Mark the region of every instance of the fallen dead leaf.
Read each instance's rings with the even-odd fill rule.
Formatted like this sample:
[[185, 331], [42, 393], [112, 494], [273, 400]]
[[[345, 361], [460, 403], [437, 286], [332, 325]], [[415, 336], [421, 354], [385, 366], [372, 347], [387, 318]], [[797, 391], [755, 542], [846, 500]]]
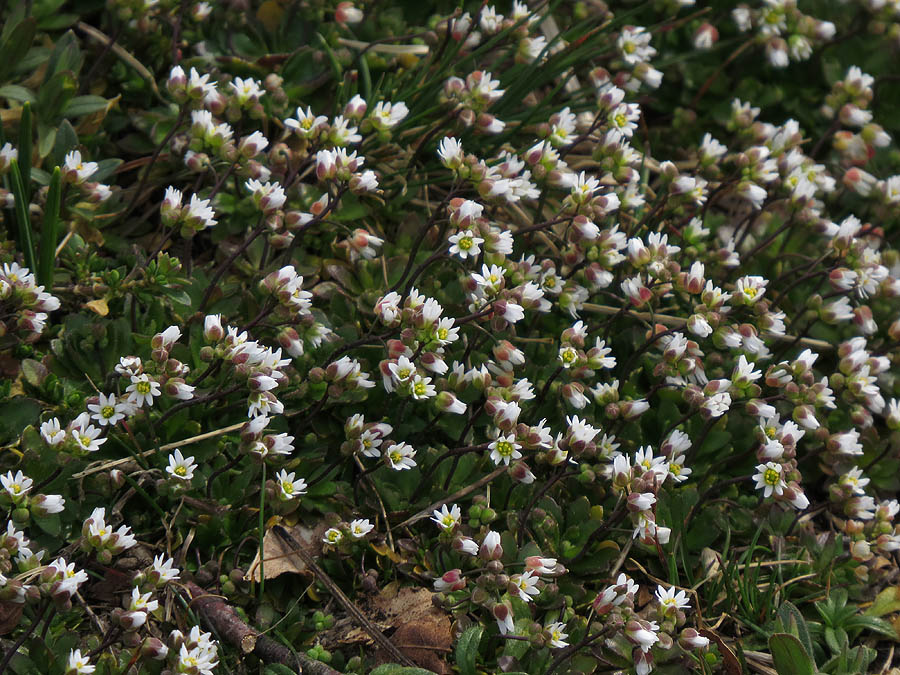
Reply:
[[[263, 573], [266, 579], [272, 579], [285, 573], [306, 574], [310, 572], [301, 558], [293, 552], [293, 546], [279, 537], [271, 530], [267, 530], [263, 540], [263, 552], [264, 558]], [[312, 557], [317, 557], [321, 552], [321, 541], [327, 526], [324, 522], [320, 522], [315, 528], [311, 529], [299, 524], [292, 527], [285, 528], [296, 541], [303, 545], [305, 551]], [[244, 580], [260, 581], [260, 558], [258, 551]]]

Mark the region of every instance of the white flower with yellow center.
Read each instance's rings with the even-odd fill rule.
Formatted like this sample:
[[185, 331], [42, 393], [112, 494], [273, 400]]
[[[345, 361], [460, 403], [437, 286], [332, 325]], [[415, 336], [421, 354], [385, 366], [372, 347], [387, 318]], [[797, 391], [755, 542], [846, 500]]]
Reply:
[[181, 481], [190, 481], [193, 477], [193, 472], [196, 467], [193, 455], [185, 458], [179, 449], [175, 449], [172, 455], [169, 456], [169, 462], [166, 471], [171, 477]]
[[440, 510], [434, 510], [431, 520], [438, 524], [443, 530], [448, 531], [454, 529], [461, 519], [461, 511], [459, 506], [455, 504], [448, 510], [446, 503]]
[[476, 258], [481, 251], [480, 244], [484, 243], [484, 239], [476, 236], [472, 230], [465, 230], [450, 236], [449, 240], [452, 244], [449, 249], [449, 255], [458, 255], [461, 259]]
[[90, 416], [102, 426], [110, 425], [115, 426], [120, 420], [124, 419], [125, 415], [131, 408], [130, 406], [117, 403], [115, 394], [100, 394], [99, 399], [97, 404], [90, 404], [86, 407], [93, 414]]
[[350, 522], [350, 534], [355, 539], [359, 539], [363, 538], [374, 529], [374, 525], [367, 519], [356, 519]]
[[278, 496], [283, 500], [290, 500], [306, 493], [306, 481], [302, 478], [295, 480], [295, 472], [288, 472], [283, 469], [276, 475], [276, 483], [278, 490]]
[[756, 482], [755, 489], [763, 489], [764, 497], [768, 498], [773, 494], [781, 496], [783, 494], [786, 484], [783, 478], [783, 469], [782, 465], [774, 462], [767, 462], [767, 463], [756, 466], [757, 472], [753, 477]]
[[416, 463], [413, 458], [417, 452], [413, 448], [404, 442], [393, 444], [385, 453], [385, 458], [389, 466], [393, 469], [398, 471], [411, 469]]
[[511, 461], [523, 457], [519, 450], [521, 446], [515, 442], [515, 435], [511, 435], [507, 436], [501, 436], [496, 440], [489, 444], [488, 448], [490, 451], [490, 458], [497, 466], [502, 462], [509, 466]]

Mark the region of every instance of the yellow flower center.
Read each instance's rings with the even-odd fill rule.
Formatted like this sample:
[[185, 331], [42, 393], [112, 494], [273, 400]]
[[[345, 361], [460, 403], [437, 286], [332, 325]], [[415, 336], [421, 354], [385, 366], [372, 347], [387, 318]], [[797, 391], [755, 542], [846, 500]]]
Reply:
[[414, 391], [417, 395], [421, 396], [426, 394], [427, 388], [425, 382], [417, 382], [414, 386]]
[[771, 439], [773, 439], [775, 436], [777, 429], [773, 426], [767, 426], [764, 430], [767, 437]]
[[744, 295], [750, 298], [755, 298], [758, 293], [757, 289], [752, 287], [748, 287], [744, 289]]
[[396, 451], [391, 451], [389, 454], [390, 459], [393, 464], [397, 464], [401, 462], [402, 457], [400, 453]]
[[292, 483], [288, 481], [283, 481], [281, 484], [283, 492], [287, 494], [293, 494], [294, 487]]
[[512, 455], [514, 451], [514, 447], [513, 444], [507, 441], [501, 441], [496, 444], [496, 451], [503, 457], [508, 457]]
[[174, 473], [179, 476], [186, 476], [187, 472], [186, 466], [180, 465], [174, 469]]
[[446, 528], [453, 526], [455, 522], [455, 520], [451, 514], [448, 514], [442, 517], [441, 524]]
[[443, 340], [447, 339], [449, 333], [448, 329], [444, 328], [439, 328], [437, 331], [437, 335], [438, 339]]
[[626, 54], [630, 54], [634, 53], [636, 49], [636, 45], [632, 42], [626, 42], [623, 46], [623, 50]]
[[101, 416], [107, 419], [112, 417], [115, 413], [114, 407], [110, 405], [102, 406], [101, 411]]
[[474, 242], [471, 237], [462, 237], [458, 242], [458, 247], [462, 250], [468, 251], [472, 247]]
[[768, 468], [764, 473], [763, 477], [765, 484], [773, 487], [779, 484], [780, 480], [780, 472], [774, 469]]
[[564, 363], [571, 363], [575, 361], [577, 355], [574, 349], [568, 348], [561, 353], [561, 358]]
[[141, 395], [145, 395], [149, 394], [151, 390], [151, 386], [149, 381], [142, 381], [137, 383], [136, 387], [136, 391]]

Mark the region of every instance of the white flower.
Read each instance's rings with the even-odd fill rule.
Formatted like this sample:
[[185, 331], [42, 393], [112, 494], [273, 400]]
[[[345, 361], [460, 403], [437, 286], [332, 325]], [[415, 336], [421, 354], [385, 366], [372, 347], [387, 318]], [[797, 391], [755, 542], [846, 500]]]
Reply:
[[306, 481], [302, 478], [295, 480], [295, 472], [288, 473], [284, 468], [276, 476], [276, 483], [278, 490], [278, 496], [283, 500], [290, 500], [306, 493]]
[[515, 442], [515, 434], [507, 436], [501, 436], [496, 440], [489, 444], [490, 456], [491, 459], [497, 466], [502, 462], [508, 466], [511, 460], [519, 459], [523, 456], [518, 450], [522, 447]]
[[0, 483], [11, 499], [16, 503], [30, 490], [33, 484], [33, 480], [25, 476], [20, 469], [14, 475], [11, 470], [4, 476], [0, 476]]
[[41, 424], [40, 431], [41, 435], [48, 444], [52, 446], [59, 444], [65, 439], [66, 433], [61, 428], [58, 418], [53, 418]]
[[77, 649], [71, 650], [67, 662], [67, 671], [73, 671], [78, 675], [89, 675], [94, 672], [95, 666], [91, 665], [87, 656], [82, 656], [81, 651]]
[[176, 479], [184, 481], [190, 481], [193, 477], [193, 472], [196, 467], [193, 455], [185, 458], [179, 449], [175, 449], [172, 455], [169, 456], [169, 462], [166, 471], [169, 475]]
[[154, 559], [151, 571], [158, 575], [159, 580], [156, 585], [160, 585], [179, 578], [179, 569], [174, 567], [174, 559], [168, 558], [163, 554], [158, 554]]
[[296, 112], [297, 116], [296, 120], [292, 118], [285, 120], [284, 124], [295, 133], [303, 137], [308, 138], [314, 136], [323, 128], [327, 125], [327, 117], [323, 116], [315, 116], [309, 107], [304, 111], [298, 107]]
[[461, 144], [456, 138], [450, 137], [445, 137], [439, 142], [438, 153], [442, 163], [448, 168], [453, 169], [459, 168], [464, 160], [464, 155]]
[[549, 632], [550, 640], [550, 648], [560, 648], [568, 646], [568, 644], [565, 640], [569, 635], [562, 630], [566, 627], [566, 624], [562, 622], [555, 622], [545, 627], [545, 631]]
[[731, 405], [732, 400], [729, 392], [719, 392], [708, 398], [702, 404], [700, 409], [707, 413], [712, 418], [720, 417], [728, 411]]
[[402, 102], [393, 103], [382, 101], [377, 103], [373, 111], [370, 116], [375, 127], [382, 130], [391, 129], [404, 119], [409, 113], [408, 107]]
[[63, 170], [66, 175], [67, 179], [76, 184], [81, 184], [98, 171], [98, 164], [94, 162], [83, 162], [81, 154], [79, 150], [72, 150], [65, 157]]
[[766, 498], [770, 497], [773, 493], [779, 496], [783, 494], [786, 484], [783, 479], [782, 473], [783, 469], [782, 465], [774, 462], [767, 462], [767, 463], [756, 466], [757, 472], [753, 477], [756, 482], [755, 489], [762, 489]]
[[329, 528], [324, 534], [323, 543], [332, 545], [336, 545], [343, 539], [343, 535], [341, 531], [335, 528]]
[[114, 426], [128, 414], [132, 409], [131, 405], [116, 402], [116, 398], [114, 394], [105, 395], [100, 393], [98, 404], [90, 404], [86, 407], [93, 413], [91, 417], [95, 420], [102, 426], [110, 425]]
[[671, 610], [687, 609], [690, 605], [686, 592], [681, 590], [676, 593], [676, 589], [673, 585], [670, 589], [665, 589], [662, 585], [658, 585], [656, 593], [656, 597], [661, 607], [663, 613], [667, 613]]
[[356, 519], [350, 522], [350, 532], [352, 537], [356, 539], [361, 539], [374, 529], [374, 525], [370, 523], [368, 519]]
[[481, 251], [479, 244], [485, 243], [483, 239], [474, 235], [473, 230], [465, 230], [450, 236], [449, 240], [452, 244], [449, 249], [450, 255], [457, 255], [464, 260], [468, 257], [476, 258]]
[[461, 518], [461, 511], [459, 506], [455, 504], [449, 510], [445, 503], [440, 510], [434, 510], [431, 520], [435, 522], [444, 530], [451, 530], [457, 526]]
[[150, 600], [153, 591], [142, 594], [136, 586], [132, 591], [131, 601], [129, 605], [129, 611], [141, 611], [141, 610], [149, 612], [155, 611], [158, 607], [158, 600]]
[[522, 574], [512, 578], [512, 580], [516, 587], [520, 597], [523, 601], [528, 602], [532, 600], [531, 596], [537, 596], [540, 592], [537, 586], [539, 579], [530, 569]]
[[626, 637], [639, 646], [643, 653], [648, 652], [653, 645], [659, 641], [658, 632], [659, 628], [655, 621], [643, 621], [631, 620], [626, 623], [625, 630]]
[[384, 454], [386, 461], [390, 467], [395, 470], [407, 470], [412, 468], [416, 463], [413, 458], [417, 452], [413, 448], [404, 442], [393, 444]]
[[[75, 425], [70, 429], [70, 434], [80, 448], [88, 452], [93, 452], [99, 449], [100, 445], [106, 442], [107, 438], [98, 438], [102, 430], [85, 422], [86, 426]], [[86, 416], [88, 413], [82, 413]]]
[[126, 388], [128, 402], [137, 407], [142, 407], [146, 403], [148, 407], [152, 407], [155, 397], [160, 395], [160, 387], [159, 383], [152, 379], [146, 374], [143, 373], [139, 375], [131, 375], [131, 382], [133, 383]]

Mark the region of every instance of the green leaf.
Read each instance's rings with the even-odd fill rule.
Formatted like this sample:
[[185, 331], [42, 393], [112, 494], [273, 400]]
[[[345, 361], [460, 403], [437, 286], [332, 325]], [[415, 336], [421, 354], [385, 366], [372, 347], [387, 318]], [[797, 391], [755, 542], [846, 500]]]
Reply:
[[264, 675], [295, 675], [295, 671], [285, 665], [281, 664], [274, 663], [272, 664], [267, 664], [264, 671]]
[[109, 102], [103, 97], [92, 95], [86, 95], [82, 96], [77, 96], [69, 100], [62, 113], [68, 117], [76, 117], [90, 114], [105, 109]]
[[891, 613], [900, 611], [900, 587], [894, 586], [885, 589], [879, 593], [871, 606], [866, 610], [865, 614], [871, 616], [880, 617]]
[[45, 124], [54, 125], [55, 132], [55, 123], [70, 100], [74, 97], [77, 90], [77, 84], [72, 72], [67, 70], [55, 74], [41, 86], [38, 92], [38, 112], [40, 118]]
[[[17, 65], [27, 52], [34, 38], [37, 26], [35, 19], [30, 17], [11, 27], [9, 34], [0, 46], [0, 81], [6, 81], [13, 67]], [[6, 34], [6, 26], [3, 33]]]
[[52, 514], [44, 517], [33, 517], [34, 522], [45, 532], [53, 536], [59, 536], [61, 529], [61, 523], [59, 514]]
[[18, 85], [8, 84], [0, 88], [0, 97], [21, 102], [35, 103], [36, 98], [33, 92], [25, 87]]
[[69, 30], [61, 37], [57, 41], [51, 54], [44, 82], [46, 83], [55, 76], [65, 71], [71, 71], [73, 74], [79, 72], [82, 64], [83, 58], [73, 31]]
[[805, 619], [797, 607], [788, 601], [784, 601], [780, 606], [778, 610], [778, 616], [782, 623], [784, 628], [800, 640], [809, 655], [813, 655], [814, 653], [812, 642]]
[[16, 397], [10, 400], [0, 404], [0, 443], [6, 444], [18, 438], [22, 431], [29, 425], [37, 423], [41, 409], [40, 404], [31, 398]]
[[372, 670], [369, 675], [437, 675], [432, 671], [415, 667], [406, 667], [395, 664], [385, 664]]
[[457, 644], [456, 651], [456, 660], [460, 675], [476, 675], [476, 669], [475, 667], [478, 654], [478, 649], [484, 628], [478, 624], [467, 629], [460, 638]]
[[883, 619], [870, 616], [858, 615], [846, 620], [841, 626], [846, 630], [865, 629], [891, 637], [896, 639], [898, 636], [891, 623]]
[[776, 633], [771, 636], [768, 642], [776, 671], [781, 675], [813, 675], [816, 671], [815, 664], [797, 637], [786, 633]]
[[71, 123], [67, 120], [63, 120], [58, 127], [55, 141], [50, 158], [51, 162], [50, 166], [60, 166], [64, 164], [66, 154], [76, 148], [78, 144], [78, 137]]

